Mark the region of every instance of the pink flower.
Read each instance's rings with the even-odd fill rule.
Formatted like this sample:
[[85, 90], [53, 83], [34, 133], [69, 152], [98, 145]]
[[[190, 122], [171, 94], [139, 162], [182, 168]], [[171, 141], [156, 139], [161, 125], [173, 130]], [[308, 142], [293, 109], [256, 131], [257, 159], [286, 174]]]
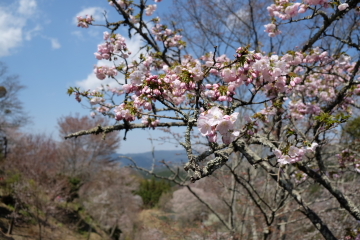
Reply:
[[276, 25], [271, 23], [270, 24], [264, 25], [266, 29], [265, 31], [268, 32], [272, 32], [276, 29]]
[[130, 22], [134, 24], [135, 24], [139, 23], [139, 18], [138, 20], [135, 16], [131, 15], [129, 16], [130, 18]]
[[223, 117], [223, 112], [220, 108], [216, 107], [212, 107], [208, 112], [207, 116], [209, 119], [208, 123], [212, 126], [214, 126], [218, 124], [222, 121]]
[[306, 12], [307, 8], [307, 6], [303, 4], [302, 4], [299, 9], [298, 12], [299, 14], [304, 13]]
[[225, 134], [229, 133], [229, 130], [233, 129], [234, 124], [229, 120], [231, 119], [225, 119], [219, 123], [216, 127], [216, 130], [220, 132], [221, 135], [225, 135]]
[[213, 133], [212, 126], [208, 123], [209, 119], [205, 116], [200, 116], [197, 121], [197, 126], [199, 129], [202, 135], [205, 136], [209, 135]]
[[296, 16], [298, 13], [299, 5], [300, 7], [301, 3], [296, 3], [292, 5], [287, 7], [285, 10], [286, 16], [286, 18], [290, 18]]
[[117, 75], [117, 71], [115, 67], [99, 66], [101, 67], [95, 66], [94, 70], [94, 74], [95, 72], [97, 78], [101, 80], [105, 79], [107, 77], [113, 77]]
[[129, 77], [130, 77], [131, 81], [132, 84], [137, 85], [141, 84], [145, 78], [145, 74], [143, 72], [139, 71], [133, 71], [135, 72], [131, 73]]
[[95, 97], [90, 100], [90, 104], [93, 105], [99, 104], [105, 102], [105, 99], [104, 99], [100, 97]]
[[229, 144], [235, 140], [236, 138], [237, 137], [230, 132], [226, 132], [228, 133], [222, 135], [222, 140], [224, 144]]
[[339, 11], [343, 11], [349, 7], [350, 6], [346, 3], [342, 3], [344, 4], [340, 4], [338, 7]]
[[94, 20], [92, 16], [90, 15], [89, 17], [87, 14], [85, 18], [84, 18], [80, 16], [77, 17], [78, 23], [78, 25], [76, 26], [84, 28], [88, 28], [88, 26], [90, 23], [91, 25]]
[[149, 16], [151, 16], [157, 8], [157, 5], [155, 4], [153, 5], [148, 5], [145, 10], [146, 11], [146, 15]]
[[215, 132], [213, 133], [209, 135], [208, 134], [209, 140], [209, 142], [216, 142], [217, 140], [217, 133]]

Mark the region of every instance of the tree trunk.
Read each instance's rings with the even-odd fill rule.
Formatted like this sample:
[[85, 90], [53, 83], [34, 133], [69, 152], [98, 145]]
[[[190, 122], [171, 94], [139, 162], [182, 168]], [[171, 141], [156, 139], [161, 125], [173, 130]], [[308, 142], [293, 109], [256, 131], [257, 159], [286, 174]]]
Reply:
[[13, 234], [12, 233], [15, 221], [15, 219], [18, 207], [18, 203], [15, 203], [14, 211], [12, 213], [12, 217], [10, 221], [9, 226], [7, 233], [9, 235]]

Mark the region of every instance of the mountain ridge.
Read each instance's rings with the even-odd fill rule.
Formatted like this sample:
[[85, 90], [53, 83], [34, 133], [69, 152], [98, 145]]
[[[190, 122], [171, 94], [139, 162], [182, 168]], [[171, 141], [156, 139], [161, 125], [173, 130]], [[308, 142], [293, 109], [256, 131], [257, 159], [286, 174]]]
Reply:
[[141, 153], [130, 153], [126, 154], [118, 153], [112, 154], [112, 158], [120, 162], [122, 166], [128, 166], [133, 164], [129, 159], [125, 158], [121, 158], [121, 156], [132, 158], [136, 163], [138, 167], [150, 169], [155, 162], [155, 167], [163, 167], [161, 161], [165, 160], [164, 161], [172, 165], [178, 165], [187, 162], [187, 156], [185, 150], [155, 150], [154, 153], [150, 151]]

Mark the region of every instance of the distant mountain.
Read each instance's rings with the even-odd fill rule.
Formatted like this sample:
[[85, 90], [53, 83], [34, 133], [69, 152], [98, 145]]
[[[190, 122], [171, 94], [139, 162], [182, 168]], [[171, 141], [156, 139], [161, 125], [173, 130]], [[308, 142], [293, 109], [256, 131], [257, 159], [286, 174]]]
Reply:
[[[159, 150], [154, 152], [155, 166], [156, 167], [163, 167], [163, 164], [159, 162], [164, 160], [164, 161], [170, 164], [181, 165], [179, 164], [187, 162], [187, 158], [185, 150]], [[121, 162], [123, 167], [124, 166], [130, 165], [132, 164], [130, 160], [125, 158], [120, 158], [120, 156], [125, 156], [133, 159], [139, 167], [149, 169], [152, 167], [153, 161], [153, 156], [152, 152], [145, 152], [143, 153], [120, 154], [113, 154], [113, 159], [117, 159]]]

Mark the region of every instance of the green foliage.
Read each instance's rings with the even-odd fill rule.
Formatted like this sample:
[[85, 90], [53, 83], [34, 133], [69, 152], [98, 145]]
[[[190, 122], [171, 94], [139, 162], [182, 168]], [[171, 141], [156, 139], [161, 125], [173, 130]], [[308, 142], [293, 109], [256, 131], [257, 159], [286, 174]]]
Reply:
[[360, 138], [360, 117], [359, 117], [350, 121], [346, 124], [344, 129], [345, 133], [349, 135], [349, 137], [353, 140], [359, 140]]
[[69, 87], [68, 91], [67, 89], [67, 94], [70, 96], [71, 95], [75, 92], [79, 92], [81, 90], [77, 87], [73, 88], [74, 87]]
[[78, 198], [78, 191], [82, 185], [83, 184], [80, 178], [76, 177], [69, 177], [68, 180], [71, 186], [70, 195], [70, 201], [75, 200], [73, 199]]
[[184, 70], [183, 70], [180, 76], [181, 80], [186, 83], [192, 82], [193, 80], [192, 74], [188, 71]]
[[22, 177], [20, 173], [10, 173], [6, 176], [5, 180], [4, 189], [4, 194], [7, 195], [12, 195], [14, 192], [14, 186], [19, 183]]
[[[73, 93], [78, 93], [83, 96], [88, 96], [90, 92], [91, 91], [85, 91], [81, 92], [79, 87], [69, 87], [67, 91], [67, 93], [70, 97]], [[105, 95], [99, 92], [95, 92], [90, 96], [98, 97], [102, 97]]]
[[15, 173], [13, 174], [9, 174], [9, 175], [6, 179], [6, 183], [9, 184], [14, 184], [18, 183], [21, 179], [21, 174], [19, 173]]
[[329, 113], [324, 112], [314, 118], [314, 119], [324, 124], [327, 129], [328, 129], [332, 127], [337, 124], [345, 122], [351, 117], [347, 115], [345, 115], [342, 113], [340, 113], [334, 116]]
[[[357, 117], [347, 122], [345, 126], [344, 127], [341, 138], [342, 142], [352, 151], [359, 152], [360, 150], [360, 117]], [[343, 152], [343, 157], [350, 159], [349, 156], [345, 156], [346, 152]], [[350, 154], [350, 152], [347, 153]]]
[[168, 181], [162, 180], [155, 180], [155, 178], [151, 178], [153, 179], [145, 179], [140, 182], [140, 186], [138, 191], [135, 191], [135, 195], [136, 194], [142, 197], [143, 203], [145, 208], [152, 208], [156, 206], [157, 205], [162, 194], [167, 192], [170, 191], [171, 187], [170, 183]]

